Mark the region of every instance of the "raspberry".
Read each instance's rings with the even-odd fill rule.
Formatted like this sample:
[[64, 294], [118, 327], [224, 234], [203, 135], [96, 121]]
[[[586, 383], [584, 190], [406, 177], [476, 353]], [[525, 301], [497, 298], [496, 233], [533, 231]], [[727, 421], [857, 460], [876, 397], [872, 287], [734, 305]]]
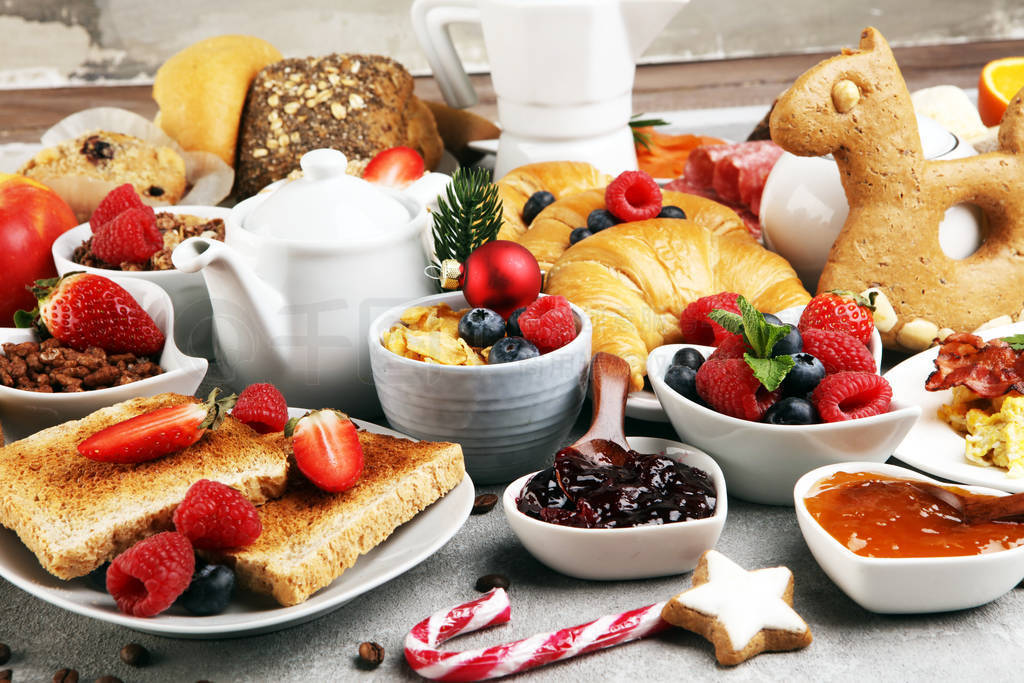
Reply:
[[778, 392], [768, 392], [754, 375], [752, 370], [742, 358], [730, 358], [722, 360], [709, 360], [702, 364], [696, 375], [696, 385], [699, 396], [719, 413], [746, 420], [759, 421], [767, 410], [778, 398]]
[[288, 413], [287, 404], [282, 394], [272, 383], [258, 383], [247, 386], [239, 396], [232, 413], [235, 418], [246, 424], [259, 433], [279, 432], [284, 429], [288, 419]]
[[723, 292], [718, 294], [702, 297], [688, 304], [680, 316], [680, 328], [684, 342], [703, 345], [717, 345], [731, 333], [706, 317], [713, 309], [722, 309], [739, 314], [739, 309], [737, 303], [738, 294], [730, 292]]
[[867, 417], [888, 412], [892, 396], [892, 390], [887, 380], [877, 374], [865, 372], [840, 372], [825, 376], [812, 393], [810, 399], [824, 422], [834, 422]]
[[555, 350], [567, 344], [575, 338], [577, 333], [574, 318], [568, 300], [561, 296], [545, 296], [538, 299], [528, 306], [518, 318], [518, 323], [525, 339], [535, 345], [541, 354]]
[[195, 564], [194, 552], [188, 538], [178, 532], [164, 532], [140, 541], [114, 559], [107, 571], [106, 587], [123, 613], [138, 617], [151, 617], [167, 609], [190, 584]]
[[606, 187], [605, 202], [607, 209], [616, 217], [623, 221], [638, 221], [653, 218], [660, 212], [662, 205], [662, 194], [660, 188], [650, 175], [642, 171], [624, 171]]
[[117, 265], [127, 262], [132, 263], [143, 263], [163, 247], [163, 237], [156, 225], [155, 213], [151, 207], [144, 206], [126, 210], [110, 221], [99, 227], [94, 233], [91, 244], [92, 250], [97, 257], [108, 264]]
[[742, 334], [728, 334], [728, 333], [717, 346], [716, 350], [710, 354], [708, 360], [722, 360], [732, 358], [743, 358], [744, 354], [751, 351], [750, 347], [746, 342]]
[[125, 211], [145, 206], [133, 186], [129, 182], [117, 187], [106, 195], [97, 206], [89, 220], [92, 231], [95, 235], [99, 228], [112, 220]]
[[239, 492], [219, 482], [203, 479], [192, 485], [175, 511], [173, 517], [175, 528], [190, 540], [197, 549], [217, 550], [242, 547], [250, 544], [258, 538], [262, 531], [262, 525], [258, 513], [252, 503]]
[[848, 371], [875, 373], [876, 369], [874, 358], [866, 346], [850, 334], [841, 331], [812, 329], [802, 332], [803, 351], [819, 359], [824, 366], [827, 374]]

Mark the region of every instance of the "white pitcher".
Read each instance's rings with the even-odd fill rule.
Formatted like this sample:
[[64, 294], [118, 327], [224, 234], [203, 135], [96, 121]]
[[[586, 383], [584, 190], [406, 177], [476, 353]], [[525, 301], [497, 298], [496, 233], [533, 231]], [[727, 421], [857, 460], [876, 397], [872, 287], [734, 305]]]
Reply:
[[461, 108], [472, 106], [478, 99], [447, 32], [453, 23], [481, 23], [502, 128], [495, 167], [496, 178], [524, 163], [553, 160], [587, 161], [611, 174], [638, 167], [628, 122], [633, 109], [631, 99], [636, 59], [687, 0], [414, 0], [411, 12], [413, 26], [448, 104]]

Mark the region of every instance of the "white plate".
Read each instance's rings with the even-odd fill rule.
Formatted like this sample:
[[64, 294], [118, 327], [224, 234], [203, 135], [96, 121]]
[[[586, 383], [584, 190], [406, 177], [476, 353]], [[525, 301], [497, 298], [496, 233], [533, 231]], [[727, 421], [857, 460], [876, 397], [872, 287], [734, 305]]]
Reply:
[[[930, 474], [958, 483], [990, 487], [1014, 493], [1024, 492], [1024, 479], [1010, 479], [1002, 468], [975, 465], [965, 458], [965, 440], [936, 415], [941, 404], [951, 402], [951, 390], [932, 392], [925, 389], [925, 380], [934, 369], [934, 360], [938, 354], [938, 346], [908, 358], [884, 375], [892, 387], [894, 400], [922, 406], [922, 413], [918, 421], [894, 452], [894, 456], [905, 463]], [[990, 339], [1024, 332], [1024, 322], [981, 332], [979, 336]]]
[[[347, 602], [409, 570], [433, 554], [457, 532], [468, 517], [475, 495], [473, 483], [467, 475], [458, 486], [398, 529], [384, 542], [362, 557], [340, 577], [303, 603], [290, 607], [281, 607], [270, 597], [242, 591], [237, 592], [227, 611], [219, 615], [204, 617], [192, 616], [177, 605], [155, 618], [132, 617], [119, 613], [110, 595], [92, 589], [84, 577], [70, 581], [61, 581], [44, 570], [33, 555], [11, 530], [0, 529], [0, 576], [40, 599], [75, 613], [154, 635], [198, 639], [248, 636], [270, 632], [306, 622], [339, 608]], [[373, 432], [406, 438], [401, 433], [355, 419], [356, 425]], [[292, 417], [305, 413], [300, 409], [289, 409]]]

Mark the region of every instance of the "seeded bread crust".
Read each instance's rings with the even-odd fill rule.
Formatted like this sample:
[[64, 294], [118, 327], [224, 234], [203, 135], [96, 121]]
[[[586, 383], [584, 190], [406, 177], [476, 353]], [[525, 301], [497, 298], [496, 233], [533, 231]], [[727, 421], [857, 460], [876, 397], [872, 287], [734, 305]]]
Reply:
[[198, 443], [176, 454], [139, 464], [115, 464], [92, 461], [77, 453], [77, 444], [100, 429], [145, 412], [197, 399], [170, 393], [131, 400], [102, 409], [80, 420], [59, 424], [0, 449], [0, 525], [15, 531], [48, 572], [64, 580], [85, 575], [144, 537], [172, 528], [172, 513], [192, 484], [206, 477], [237, 489], [257, 505], [282, 494], [287, 480], [287, 455], [278, 441], [262, 437], [229, 415], [219, 429], [206, 434]]
[[259, 510], [264, 531], [256, 542], [245, 549], [214, 558], [234, 566], [239, 585], [254, 591], [271, 595], [282, 605], [289, 606], [303, 602], [318, 590], [328, 585], [355, 563], [358, 558], [385, 540], [393, 531], [461, 482], [465, 473], [461, 446], [451, 443], [417, 442], [361, 431], [359, 437], [364, 453], [364, 469], [357, 484], [347, 491], [334, 494], [321, 491], [312, 485], [294, 467], [284, 496], [268, 503]]

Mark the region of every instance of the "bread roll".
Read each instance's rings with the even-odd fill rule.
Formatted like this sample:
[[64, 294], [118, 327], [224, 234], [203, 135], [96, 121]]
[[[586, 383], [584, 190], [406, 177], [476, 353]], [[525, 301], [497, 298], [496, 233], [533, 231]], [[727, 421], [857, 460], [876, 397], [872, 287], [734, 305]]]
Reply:
[[679, 315], [689, 303], [704, 296], [730, 290], [746, 297], [759, 311], [772, 312], [807, 303], [810, 298], [788, 261], [746, 237], [720, 236], [693, 221], [677, 219], [654, 219], [612, 226], [568, 248], [547, 273], [545, 292], [564, 296], [587, 312], [593, 327], [592, 350], [609, 352], [624, 358], [631, 366], [631, 390], [642, 390], [648, 351], [660, 345], [680, 342]]
[[187, 151], [200, 150], [216, 154], [234, 168], [239, 126], [248, 88], [258, 72], [267, 65], [282, 59], [281, 53], [271, 44], [259, 38], [242, 35], [222, 35], [197, 42], [168, 59], [156, 73], [152, 94], [160, 109], [156, 123]]

